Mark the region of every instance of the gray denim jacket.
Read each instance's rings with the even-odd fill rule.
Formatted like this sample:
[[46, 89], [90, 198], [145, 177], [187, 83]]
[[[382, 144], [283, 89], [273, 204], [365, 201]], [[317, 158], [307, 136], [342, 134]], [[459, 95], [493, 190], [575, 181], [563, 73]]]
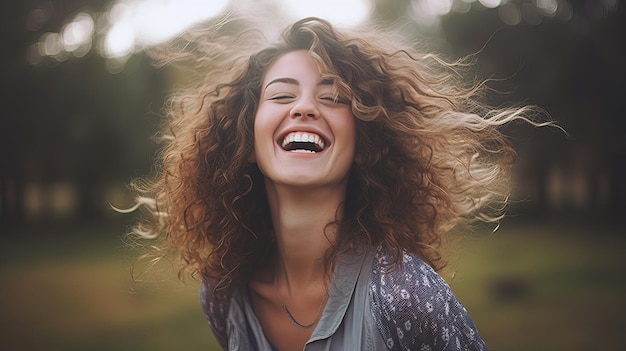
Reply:
[[[388, 271], [384, 269], [391, 256], [382, 246], [377, 249], [360, 249], [353, 253], [341, 256], [337, 263], [329, 291], [329, 298], [319, 322], [305, 346], [305, 351], [364, 350], [487, 350], [470, 317], [443, 279], [419, 258], [405, 253], [399, 269]], [[205, 314], [216, 338], [224, 349], [245, 351], [252, 350], [268, 351], [275, 350], [265, 337], [253, 310], [248, 290], [244, 287], [231, 296], [215, 296], [207, 283], [201, 286], [201, 300]]]

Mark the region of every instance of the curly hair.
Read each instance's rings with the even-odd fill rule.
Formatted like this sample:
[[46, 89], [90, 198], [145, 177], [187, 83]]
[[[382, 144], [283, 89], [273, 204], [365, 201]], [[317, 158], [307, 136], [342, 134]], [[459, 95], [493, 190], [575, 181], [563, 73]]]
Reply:
[[409, 46], [380, 33], [339, 31], [323, 19], [307, 18], [297, 22], [285, 30], [278, 42], [256, 50], [262, 41], [257, 32], [245, 31], [234, 37], [227, 30], [204, 32], [187, 41], [182, 50], [170, 46], [164, 57], [193, 58], [198, 71], [197, 82], [169, 100], [166, 145], [160, 159], [160, 171], [155, 180], [136, 187], [141, 203], [149, 204], [151, 220], [135, 228], [135, 233], [145, 236], [161, 236], [163, 245], [182, 259], [181, 273], [188, 270], [216, 283], [216, 289], [232, 289], [247, 284], [256, 270], [268, 262], [276, 249], [262, 174], [249, 157], [253, 151], [253, 126], [264, 73], [276, 59], [287, 52], [305, 49], [315, 59], [324, 75], [332, 77], [341, 96], [348, 96], [356, 123], [356, 159], [349, 176], [343, 219], [337, 225], [337, 239], [326, 255], [327, 268], [343, 252], [358, 245], [387, 245], [395, 254], [397, 264], [402, 252], [417, 254], [438, 271], [445, 265], [444, 250], [447, 235], [452, 229], [476, 220], [495, 222], [501, 218], [507, 198], [511, 166], [516, 155], [499, 128], [511, 121], [525, 118], [526, 109], [492, 109], [481, 102], [485, 84], [466, 81], [458, 72], [467, 66], [465, 62], [447, 63], [433, 55], [420, 55]]

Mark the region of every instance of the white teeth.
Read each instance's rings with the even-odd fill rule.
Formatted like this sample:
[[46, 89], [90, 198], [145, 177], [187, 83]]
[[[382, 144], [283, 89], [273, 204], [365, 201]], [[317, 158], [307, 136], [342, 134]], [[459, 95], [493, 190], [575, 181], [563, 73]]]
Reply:
[[[292, 132], [285, 136], [282, 142], [282, 147], [285, 148], [289, 143], [296, 142], [308, 142], [315, 143], [320, 149], [324, 149], [325, 144], [323, 139], [318, 135], [313, 133], [303, 132]], [[291, 150], [298, 152], [313, 152], [306, 150]]]

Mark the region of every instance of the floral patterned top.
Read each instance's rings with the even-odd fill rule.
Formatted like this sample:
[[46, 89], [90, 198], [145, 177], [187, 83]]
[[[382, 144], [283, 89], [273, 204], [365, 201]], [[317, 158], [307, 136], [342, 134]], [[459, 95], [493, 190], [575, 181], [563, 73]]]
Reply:
[[[406, 350], [423, 351], [446, 350], [488, 350], [467, 311], [453, 294], [449, 286], [434, 270], [418, 257], [407, 253], [403, 255], [402, 264], [392, 271], [387, 268], [392, 256], [382, 245], [375, 250], [364, 250], [359, 261], [349, 260], [347, 264], [338, 264], [330, 291], [336, 289], [345, 293], [330, 296], [321, 318], [310, 340], [305, 346], [305, 350], [343, 350], [348, 348], [352, 350]], [[206, 283], [201, 285], [201, 300], [205, 315], [216, 339], [225, 350], [275, 350], [264, 337], [256, 319], [247, 292], [226, 296], [212, 293], [211, 285]]]

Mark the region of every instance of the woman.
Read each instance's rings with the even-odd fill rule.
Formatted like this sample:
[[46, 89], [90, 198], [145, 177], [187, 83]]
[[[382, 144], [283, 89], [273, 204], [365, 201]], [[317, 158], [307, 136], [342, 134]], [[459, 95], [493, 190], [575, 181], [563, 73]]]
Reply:
[[521, 117], [522, 110], [489, 110], [479, 102], [480, 85], [464, 88], [455, 72], [464, 65], [446, 65], [432, 56], [419, 56], [406, 46], [392, 45], [389, 36], [342, 33], [323, 20], [308, 17], [295, 23], [285, 31], [279, 42], [250, 54], [232, 55], [254, 41], [245, 34], [228, 44], [214, 32], [211, 40], [195, 41], [199, 67], [206, 69], [198, 84], [174, 99], [169, 107], [171, 138], [163, 154], [162, 174], [156, 182], [140, 190], [152, 210], [153, 226], [137, 228], [137, 233], [147, 236], [166, 233], [164, 245], [182, 256], [184, 267], [202, 276], [201, 301], [214, 335], [225, 350], [487, 350], [469, 315], [437, 272], [445, 266], [444, 252], [447, 233], [473, 220], [498, 221], [501, 209], [506, 197], [506, 181], [515, 154], [496, 127]]

